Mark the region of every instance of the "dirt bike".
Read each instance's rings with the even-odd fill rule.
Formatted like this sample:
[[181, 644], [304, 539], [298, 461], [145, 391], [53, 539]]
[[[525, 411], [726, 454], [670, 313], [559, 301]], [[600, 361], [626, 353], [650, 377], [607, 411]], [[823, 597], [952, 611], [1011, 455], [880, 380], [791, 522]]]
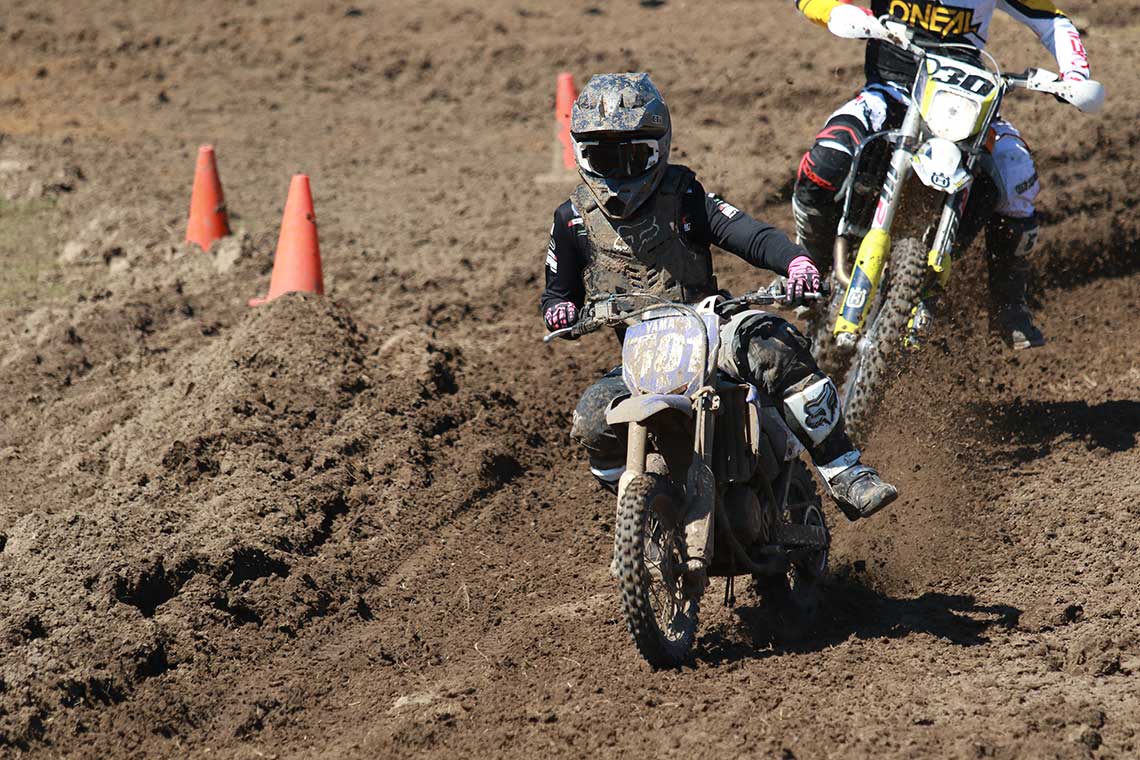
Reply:
[[[845, 201], [835, 243], [833, 278], [839, 282], [826, 314], [817, 314], [811, 330], [817, 362], [830, 376], [843, 379], [841, 394], [847, 431], [856, 440], [865, 439], [892, 364], [902, 349], [917, 349], [934, 320], [934, 304], [949, 282], [952, 256], [964, 249], [992, 210], [993, 198], [971, 202], [971, 191], [985, 175], [986, 141], [1007, 91], [1018, 88], [1048, 93], [1089, 113], [1098, 111], [1103, 102], [1104, 88], [1094, 81], [1063, 81], [1048, 71], [1030, 69], [1019, 75], [1003, 74], [992, 56], [968, 44], [915, 44], [912, 30], [888, 16], [854, 21], [847, 15], [828, 24], [832, 33], [844, 38], [881, 39], [913, 56], [918, 65], [902, 127], [871, 134], [857, 147], [848, 176], [839, 192]], [[853, 269], [847, 270], [848, 247], [852, 241], [860, 241]], [[902, 220], [895, 232], [901, 238], [891, 245], [896, 219]], [[959, 60], [970, 56], [988, 69]]]
[[810, 593], [811, 584], [826, 573], [830, 540], [813, 479], [799, 456], [804, 450], [770, 399], [764, 398], [754, 386], [736, 381], [716, 370], [721, 328], [731, 314], [756, 306], [781, 303], [784, 294], [761, 291], [730, 300], [716, 295], [695, 307], [643, 293], [618, 294], [591, 304], [576, 325], [547, 334], [545, 340], [580, 337], [604, 327], [625, 327], [622, 354], [623, 378], [632, 395], [614, 401], [605, 417], [611, 426], [627, 426], [627, 462], [618, 484], [612, 571], [620, 582], [621, 608], [638, 651], [653, 667], [674, 667], [688, 660], [695, 642], [700, 602], [711, 576], [726, 577], [725, 604], [733, 602], [735, 575], [751, 574], [766, 596], [791, 602]]

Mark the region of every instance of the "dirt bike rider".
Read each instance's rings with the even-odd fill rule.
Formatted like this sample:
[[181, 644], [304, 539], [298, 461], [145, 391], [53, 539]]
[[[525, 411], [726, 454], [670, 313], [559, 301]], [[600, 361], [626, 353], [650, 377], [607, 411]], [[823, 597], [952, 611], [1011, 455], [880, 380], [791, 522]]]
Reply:
[[[793, 200], [798, 240], [828, 270], [843, 202], [835, 197], [850, 168], [855, 148], [869, 134], [900, 125], [917, 65], [912, 58], [889, 44], [873, 39], [867, 45], [865, 64], [867, 83], [860, 95], [834, 112], [799, 165]], [[1041, 185], [1028, 147], [1011, 124], [998, 117], [992, 124], [986, 169], [996, 185], [998, 197], [986, 229], [985, 241], [989, 274], [991, 327], [1014, 349], [1042, 346], [1046, 340], [1033, 322], [1025, 297], [1031, 269], [1027, 257], [1039, 233], [1033, 205]], [[1085, 80], [1090, 76], [1087, 57], [1077, 28], [1048, 0], [953, 0], [953, 4], [930, 0], [871, 0], [870, 10], [846, 4], [850, 0], [795, 0], [796, 6], [809, 20], [826, 27], [832, 13], [849, 14], [890, 15], [915, 30], [915, 42], [965, 43], [980, 49], [985, 46], [990, 20], [997, 6], [1030, 28], [1056, 57], [1064, 80]], [[946, 54], [963, 57], [964, 51], [950, 49]], [[963, 230], [962, 239], [967, 242], [974, 236]], [[979, 64], [980, 54], [968, 62]]]
[[[582, 184], [555, 212], [546, 261], [546, 284], [540, 304], [549, 331], [574, 325], [584, 304], [616, 292], [647, 291], [691, 304], [717, 292], [709, 247], [712, 243], [758, 266], [786, 274], [790, 301], [819, 288], [819, 273], [806, 252], [773, 227], [753, 219], [712, 193], [706, 195], [691, 169], [668, 162], [672, 127], [665, 101], [646, 73], [595, 75], [572, 106], [571, 133]], [[836, 389], [810, 356], [810, 342], [785, 320], [758, 310], [735, 316], [723, 330], [720, 369], [763, 390], [772, 400], [782, 400], [785, 419], [809, 452], [835, 500], [849, 520], [869, 516], [897, 498], [897, 491], [864, 463], [844, 431]], [[572, 437], [588, 450], [592, 474], [612, 489], [625, 469], [625, 441], [606, 425], [605, 414], [613, 400], [628, 392], [619, 371], [611, 372], [587, 389], [574, 411]]]

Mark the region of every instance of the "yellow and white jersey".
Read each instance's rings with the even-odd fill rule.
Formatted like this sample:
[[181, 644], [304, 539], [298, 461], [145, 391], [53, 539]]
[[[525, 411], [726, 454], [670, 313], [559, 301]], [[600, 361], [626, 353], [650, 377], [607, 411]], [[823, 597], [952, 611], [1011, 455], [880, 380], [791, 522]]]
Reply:
[[[1031, 28], [1056, 60], [1062, 75], [1088, 77], [1089, 67], [1086, 52], [1077, 29], [1070, 19], [1049, 0], [952, 0], [948, 2], [937, 0], [870, 0], [870, 10], [876, 16], [889, 15], [915, 29], [917, 42], [930, 41], [967, 43], [984, 50], [988, 39], [990, 23], [995, 11], [999, 9]], [[902, 65], [904, 60], [873, 43], [869, 47], [867, 65], [869, 79], [909, 82], [908, 73], [913, 67]], [[813, 22], [826, 26], [831, 11], [841, 0], [795, 0], [796, 7]]]

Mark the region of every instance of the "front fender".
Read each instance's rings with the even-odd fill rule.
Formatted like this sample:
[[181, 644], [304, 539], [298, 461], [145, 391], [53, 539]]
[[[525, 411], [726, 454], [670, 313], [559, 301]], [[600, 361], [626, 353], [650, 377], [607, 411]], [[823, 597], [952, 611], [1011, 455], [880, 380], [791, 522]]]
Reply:
[[691, 417], [693, 413], [692, 402], [687, 396], [679, 395], [647, 394], [627, 398], [619, 402], [609, 409], [606, 415], [606, 422], [611, 425], [634, 422], [642, 422], [662, 411], [669, 410], [675, 410]]

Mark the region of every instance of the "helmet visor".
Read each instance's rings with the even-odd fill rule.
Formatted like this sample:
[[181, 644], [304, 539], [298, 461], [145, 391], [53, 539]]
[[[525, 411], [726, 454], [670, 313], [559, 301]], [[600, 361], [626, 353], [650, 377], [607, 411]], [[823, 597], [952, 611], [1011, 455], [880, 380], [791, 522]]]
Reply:
[[636, 177], [645, 173], [658, 163], [660, 155], [659, 142], [655, 139], [636, 139], [625, 141], [574, 141], [575, 149], [578, 163], [582, 170], [591, 174], [609, 179], [620, 179]]

